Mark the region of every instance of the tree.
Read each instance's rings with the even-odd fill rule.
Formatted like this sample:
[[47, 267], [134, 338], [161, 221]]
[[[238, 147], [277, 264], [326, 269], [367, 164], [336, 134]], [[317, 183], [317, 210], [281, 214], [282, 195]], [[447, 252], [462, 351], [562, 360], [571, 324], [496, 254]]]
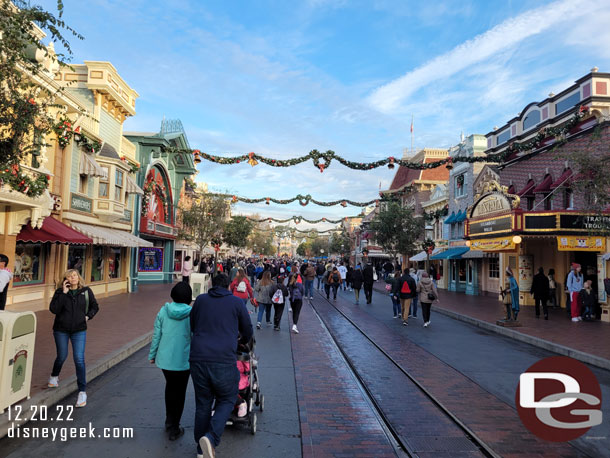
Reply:
[[320, 237], [316, 237], [311, 243], [311, 254], [314, 256], [320, 256], [329, 255], [329, 242], [328, 238]]
[[[0, 73], [1, 77], [0, 92], [0, 166], [3, 168], [24, 162], [30, 155], [37, 156], [45, 142], [44, 137], [52, 131], [57, 121], [51, 112], [57, 111], [56, 97], [61, 94], [61, 89], [53, 90], [49, 84], [36, 82], [36, 78], [43, 82], [49, 78], [42, 63], [42, 57], [50, 58], [60, 65], [65, 65], [65, 61], [72, 55], [69, 43], [62, 33], [66, 32], [79, 39], [83, 38], [62, 20], [63, 4], [61, 0], [57, 2], [58, 16], [44, 10], [39, 6], [29, 6], [22, 2], [18, 2], [21, 8], [17, 8], [11, 0], [0, 0]], [[49, 34], [52, 41], [62, 44], [66, 54], [55, 54], [52, 47], [46, 48], [40, 40], [42, 31]]]
[[396, 258], [398, 254], [409, 254], [417, 250], [416, 242], [422, 235], [424, 231], [424, 219], [420, 217], [415, 216], [413, 209], [409, 207], [403, 207], [397, 202], [389, 202], [375, 217], [371, 223], [370, 230], [375, 233], [375, 239], [384, 250]]
[[338, 253], [343, 254], [350, 250], [351, 246], [351, 241], [347, 233], [344, 229], [339, 232], [335, 232], [331, 234], [329, 241], [330, 249], [331, 253]]
[[298, 255], [305, 257], [311, 256], [312, 251], [312, 247], [311, 242], [304, 242], [298, 245], [297, 250], [296, 250]]
[[246, 247], [248, 238], [254, 227], [254, 223], [245, 216], [233, 216], [230, 220], [225, 223], [222, 233], [222, 238], [223, 242], [232, 247], [238, 249]]
[[179, 213], [182, 226], [179, 231], [178, 238], [196, 243], [201, 253], [209, 243], [220, 243], [222, 239], [222, 233], [225, 220], [230, 208], [229, 202], [225, 199], [221, 197], [212, 195], [205, 193], [200, 194], [196, 194], [192, 200], [190, 207], [181, 207]]
[[[263, 223], [253, 229], [248, 239], [247, 247], [253, 250], [253, 252], [265, 255], [273, 255], [275, 251], [273, 241], [273, 232], [271, 227], [267, 223]], [[259, 215], [251, 215], [251, 220], [255, 220], [260, 219]]]

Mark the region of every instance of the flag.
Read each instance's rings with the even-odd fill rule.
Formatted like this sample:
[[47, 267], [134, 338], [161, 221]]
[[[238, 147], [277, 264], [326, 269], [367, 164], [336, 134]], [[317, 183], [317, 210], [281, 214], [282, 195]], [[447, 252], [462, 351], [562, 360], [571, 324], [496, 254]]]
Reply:
[[413, 133], [413, 114], [412, 116], [412, 120], [410, 128], [410, 132]]

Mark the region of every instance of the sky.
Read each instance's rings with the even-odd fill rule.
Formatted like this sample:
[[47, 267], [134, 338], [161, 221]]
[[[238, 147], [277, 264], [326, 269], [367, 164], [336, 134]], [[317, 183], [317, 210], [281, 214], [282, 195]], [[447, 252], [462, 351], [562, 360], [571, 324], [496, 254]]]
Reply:
[[[527, 104], [545, 99], [550, 92], [559, 93], [595, 67], [610, 73], [610, 0], [515, 1], [511, 0], [401, 0], [207, 1], [185, 0], [64, 0], [64, 20], [86, 38], [82, 41], [71, 39], [74, 63], [90, 60], [111, 61], [123, 79], [139, 93], [135, 116], [125, 122], [124, 131], [158, 131], [162, 118], [182, 120], [191, 148], [226, 156], [252, 152], [279, 159], [305, 155], [312, 149], [333, 151], [354, 161], [370, 161], [390, 156], [400, 157], [411, 144], [410, 124], [413, 118], [413, 148], [447, 148], [460, 142], [460, 134], [486, 134], [520, 113]], [[251, 197], [289, 198], [299, 194], [310, 194], [318, 200], [348, 199], [363, 201], [377, 198], [379, 190], [388, 188], [396, 170], [353, 171], [335, 162], [323, 174], [309, 162], [291, 168], [274, 168], [261, 164], [218, 165], [202, 161], [196, 180], [206, 182], [211, 190]], [[359, 214], [358, 208], [263, 204], [237, 204], [233, 213], [280, 217], [335, 218]], [[55, 12], [56, 0], [30, 1]], [[297, 228], [304, 229], [310, 226], [302, 222]], [[318, 224], [320, 230], [333, 226]]]

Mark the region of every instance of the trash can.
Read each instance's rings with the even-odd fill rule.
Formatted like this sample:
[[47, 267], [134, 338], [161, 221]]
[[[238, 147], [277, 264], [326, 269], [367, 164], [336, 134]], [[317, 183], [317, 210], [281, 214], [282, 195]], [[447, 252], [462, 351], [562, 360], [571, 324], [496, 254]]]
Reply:
[[211, 285], [210, 284], [211, 279], [209, 274], [205, 273], [192, 273], [190, 276], [190, 285], [192, 289], [193, 301], [198, 295], [207, 293]]
[[31, 386], [36, 327], [36, 315], [32, 312], [18, 312], [0, 311], [0, 394], [0, 413], [4, 412], [7, 407], [25, 398], [29, 399]]

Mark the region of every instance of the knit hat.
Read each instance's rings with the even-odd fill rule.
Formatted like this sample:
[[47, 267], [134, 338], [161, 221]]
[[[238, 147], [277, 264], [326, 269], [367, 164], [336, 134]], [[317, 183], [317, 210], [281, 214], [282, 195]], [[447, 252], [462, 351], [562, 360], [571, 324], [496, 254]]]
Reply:
[[573, 262], [572, 264], [571, 262], [571, 266], [574, 270], [575, 269], [581, 268], [581, 265], [578, 263]]
[[192, 290], [189, 284], [185, 282], [178, 282], [172, 289], [170, 295], [174, 302], [179, 303], [190, 304], [192, 301]]

